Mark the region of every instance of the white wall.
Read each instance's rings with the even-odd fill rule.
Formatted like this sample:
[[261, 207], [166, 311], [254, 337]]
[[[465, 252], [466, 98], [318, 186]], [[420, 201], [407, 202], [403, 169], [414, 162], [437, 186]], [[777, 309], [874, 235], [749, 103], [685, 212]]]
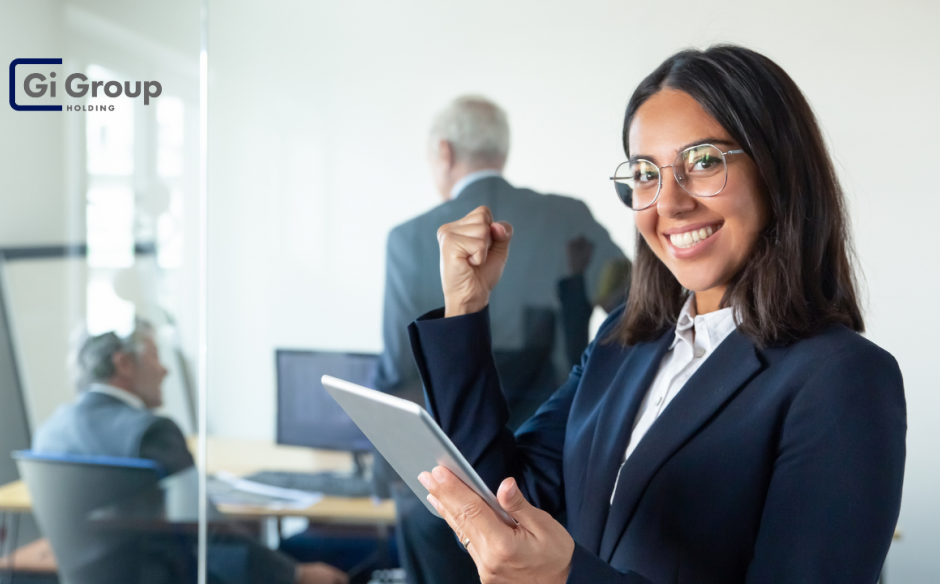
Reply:
[[755, 48], [779, 62], [804, 90], [821, 120], [847, 191], [867, 297], [868, 336], [896, 356], [905, 376], [909, 412], [908, 467], [900, 526], [906, 535], [889, 556], [890, 582], [925, 583], [940, 582], [940, 397], [933, 338], [940, 325], [932, 298], [940, 283], [931, 249], [940, 202], [934, 162], [940, 119], [937, 109], [940, 5], [921, 1], [829, 3], [804, 0], [782, 3], [729, 2], [657, 4], [595, 0], [576, 2], [514, 1], [437, 2], [433, 0], [318, 2], [236, 0], [210, 3], [210, 431], [227, 436], [272, 437], [275, 417], [273, 351], [277, 347], [379, 350], [384, 241], [390, 227], [436, 204], [425, 166], [425, 137], [432, 115], [458, 93], [481, 92], [505, 105], [514, 137], [507, 174], [514, 183], [580, 196], [626, 249], [632, 238], [631, 216], [616, 200], [606, 177], [622, 157], [620, 137], [623, 109], [634, 86], [663, 59], [680, 48], [728, 41]]

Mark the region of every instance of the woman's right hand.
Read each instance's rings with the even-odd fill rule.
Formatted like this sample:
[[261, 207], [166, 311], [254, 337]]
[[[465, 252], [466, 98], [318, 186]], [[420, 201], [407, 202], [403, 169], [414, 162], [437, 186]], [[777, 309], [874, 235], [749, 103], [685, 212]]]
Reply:
[[445, 304], [445, 317], [457, 316], [480, 311], [488, 305], [490, 293], [500, 279], [507, 260], [512, 231], [511, 224], [504, 222], [494, 222], [491, 211], [485, 205], [477, 208], [460, 220], [443, 225], [437, 232], [441, 255], [441, 273]]

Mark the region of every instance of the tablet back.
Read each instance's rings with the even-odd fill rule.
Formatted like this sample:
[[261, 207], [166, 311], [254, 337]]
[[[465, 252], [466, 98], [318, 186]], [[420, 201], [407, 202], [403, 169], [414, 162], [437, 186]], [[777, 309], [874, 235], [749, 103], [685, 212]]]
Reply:
[[516, 523], [501, 507], [493, 494], [468, 462], [424, 409], [414, 403], [329, 376], [322, 376], [322, 382], [326, 391], [330, 393], [405, 482], [434, 515], [440, 516], [427, 500], [427, 491], [416, 478], [421, 472], [430, 471], [437, 465], [446, 467], [484, 499], [503, 521], [512, 526]]

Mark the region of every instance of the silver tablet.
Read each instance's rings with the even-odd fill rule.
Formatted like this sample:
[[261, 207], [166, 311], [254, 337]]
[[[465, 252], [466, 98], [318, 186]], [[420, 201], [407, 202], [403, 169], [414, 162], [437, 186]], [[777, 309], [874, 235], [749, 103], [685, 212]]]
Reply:
[[511, 527], [517, 524], [499, 504], [496, 498], [476, 472], [425, 410], [414, 403], [329, 376], [322, 376], [322, 382], [324, 386], [417, 496], [434, 515], [441, 517], [427, 500], [427, 491], [416, 478], [421, 472], [430, 471], [437, 465], [446, 467], [485, 500], [498, 516]]

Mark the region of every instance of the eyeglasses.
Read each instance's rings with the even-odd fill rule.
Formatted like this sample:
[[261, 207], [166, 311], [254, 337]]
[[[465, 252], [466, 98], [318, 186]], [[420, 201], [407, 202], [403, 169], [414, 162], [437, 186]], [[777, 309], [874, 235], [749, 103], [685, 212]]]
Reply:
[[622, 202], [635, 211], [647, 209], [657, 201], [662, 188], [662, 170], [672, 167], [674, 177], [681, 188], [689, 194], [696, 197], [712, 197], [722, 191], [727, 182], [727, 171], [726, 156], [745, 153], [742, 149], [723, 152], [712, 144], [703, 144], [690, 147], [679, 153], [674, 164], [661, 167], [646, 159], [640, 159], [623, 162], [617, 168], [612, 178], [618, 195]]

